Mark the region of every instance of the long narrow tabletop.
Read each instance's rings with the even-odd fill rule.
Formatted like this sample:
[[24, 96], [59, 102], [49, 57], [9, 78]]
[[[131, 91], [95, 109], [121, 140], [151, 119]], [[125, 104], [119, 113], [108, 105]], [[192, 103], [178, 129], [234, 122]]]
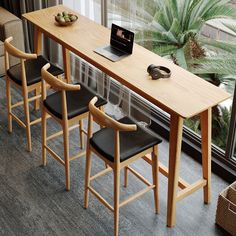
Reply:
[[[155, 54], [136, 44], [134, 46], [133, 54], [117, 62], [112, 62], [105, 58], [95, 53], [93, 50], [104, 45], [109, 44], [110, 34], [110, 30], [102, 26], [75, 12], [79, 17], [77, 22], [67, 27], [59, 26], [55, 23], [54, 17], [58, 12], [67, 11], [71, 12], [71, 10], [62, 5], [58, 5], [53, 7], [29, 13], [23, 15], [23, 17], [35, 25], [44, 33], [67, 49], [73, 52], [90, 63], [118, 81], [143, 97], [167, 112], [176, 114], [184, 118], [188, 118], [200, 113], [214, 106], [230, 97], [230, 95], [221, 89], [209, 83], [167, 60]], [[168, 67], [172, 73], [171, 78], [167, 79], [151, 80], [147, 72], [147, 68], [149, 64], [154, 64]]]

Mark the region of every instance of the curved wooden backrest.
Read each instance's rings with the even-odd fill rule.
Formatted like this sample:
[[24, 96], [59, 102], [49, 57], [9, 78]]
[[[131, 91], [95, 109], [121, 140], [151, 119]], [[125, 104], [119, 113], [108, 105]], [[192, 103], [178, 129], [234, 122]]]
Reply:
[[11, 55], [17, 58], [24, 59], [35, 59], [37, 58], [37, 54], [34, 54], [26, 53], [20, 50], [15, 47], [10, 43], [13, 39], [13, 37], [8, 37], [10, 38], [5, 39], [4, 44], [5, 51]]
[[124, 124], [117, 121], [107, 115], [102, 111], [98, 109], [95, 105], [98, 99], [99, 98], [95, 97], [90, 101], [89, 106], [89, 110], [95, 122], [101, 125], [109, 128], [113, 128], [114, 130], [125, 131], [133, 131], [137, 130], [137, 128], [136, 124]]
[[48, 63], [42, 67], [41, 71], [42, 79], [46, 81], [49, 85], [51, 85], [53, 89], [60, 91], [65, 90], [80, 90], [80, 85], [75, 85], [66, 83], [61, 80], [60, 80], [54, 76], [49, 72], [47, 71], [50, 67], [50, 64]]

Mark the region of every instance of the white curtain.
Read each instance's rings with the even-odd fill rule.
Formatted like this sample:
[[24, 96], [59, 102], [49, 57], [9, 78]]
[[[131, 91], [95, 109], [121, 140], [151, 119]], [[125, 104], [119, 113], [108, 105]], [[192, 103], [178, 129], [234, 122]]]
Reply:
[[[112, 23], [114, 23], [132, 31], [135, 32], [135, 41], [142, 45], [142, 40], [143, 38], [142, 33], [143, 29], [145, 29], [149, 26], [153, 19], [154, 13], [155, 0], [128, 0], [130, 1], [122, 0], [107, 0], [107, 9], [108, 27], [110, 27]], [[116, 101], [123, 109], [123, 113], [127, 114], [133, 118], [137, 121], [141, 121], [142, 124], [150, 124], [151, 113], [154, 114], [154, 109], [152, 105], [136, 94], [127, 89], [123, 87], [119, 87], [122, 88], [119, 90], [112, 88], [111, 93], [119, 91], [119, 97], [118, 95]], [[150, 50], [152, 47], [152, 45], [148, 45]], [[137, 32], [139, 36], [137, 38]], [[116, 86], [114, 82], [114, 87]]]
[[63, 0], [63, 4], [85, 16], [98, 23], [102, 22], [101, 21], [101, 5], [100, 0]]
[[[103, 96], [103, 91], [100, 90], [101, 86], [100, 85], [102, 80], [101, 76], [96, 68], [89, 64], [88, 63], [72, 53], [71, 54], [71, 68], [72, 78], [73, 82], [81, 82], [88, 86], [97, 91], [98, 90]], [[101, 22], [101, 7], [100, 0], [63, 0], [63, 4], [68, 7], [74, 10], [96, 22], [99, 23]]]

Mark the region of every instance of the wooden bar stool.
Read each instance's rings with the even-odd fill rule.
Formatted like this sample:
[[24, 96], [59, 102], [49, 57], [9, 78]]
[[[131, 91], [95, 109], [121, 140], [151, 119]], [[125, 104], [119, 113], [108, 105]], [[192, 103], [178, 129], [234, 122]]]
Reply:
[[[26, 129], [27, 137], [28, 151], [32, 151], [31, 142], [31, 131], [30, 126], [41, 122], [41, 118], [37, 119], [33, 121], [30, 121], [29, 106], [29, 102], [40, 100], [41, 96], [40, 94], [36, 96], [28, 97], [28, 94], [32, 91], [40, 90], [41, 82], [41, 70], [42, 66], [49, 62], [42, 56], [37, 56], [37, 54], [31, 54], [23, 52], [16, 48], [9, 43], [14, 39], [10, 37], [5, 40], [4, 44], [5, 54], [5, 61], [6, 83], [7, 111], [8, 113], [8, 130], [11, 134], [12, 130], [12, 118], [15, 119], [18, 124]], [[11, 83], [17, 88], [21, 90], [23, 96], [23, 100], [12, 105], [11, 99]], [[24, 106], [25, 120], [24, 122], [13, 113], [12, 109], [22, 105]], [[63, 70], [53, 65], [52, 64], [50, 73], [56, 76], [63, 74]], [[20, 63], [11, 67], [9, 61], [9, 55], [19, 59]]]
[[[50, 64], [46, 64], [42, 69], [42, 127], [42, 151], [43, 165], [46, 166], [46, 150], [60, 163], [65, 167], [66, 185], [66, 190], [70, 190], [70, 161], [80, 157], [84, 155], [85, 151], [80, 152], [76, 155], [70, 158], [69, 151], [69, 131], [79, 126], [80, 130], [80, 144], [83, 149], [83, 134], [86, 133], [83, 127], [82, 120], [88, 117], [88, 106], [89, 102], [95, 95], [95, 94], [82, 85], [76, 84], [78, 85], [68, 84], [60, 80], [59, 80], [46, 70], [50, 69]], [[52, 139], [62, 134], [63, 134], [64, 148], [64, 160], [54, 151], [47, 145], [47, 141]], [[62, 127], [62, 131], [47, 137], [46, 132], [46, 119], [47, 113], [58, 122]], [[50, 85], [56, 92], [47, 96], [46, 91], [46, 83]], [[107, 103], [104, 99], [100, 98], [96, 104], [96, 106], [100, 108]], [[72, 127], [72, 125], [78, 123], [80, 124]]]
[[[138, 197], [139, 197], [150, 190], [154, 191], [155, 212], [159, 213], [158, 198], [158, 144], [161, 143], [161, 140], [153, 136], [142, 129], [129, 118], [125, 117], [117, 121], [113, 119], [97, 108], [93, 105], [97, 102], [98, 98], [94, 97], [89, 104], [89, 120], [87, 146], [86, 162], [85, 185], [84, 207], [87, 208], [88, 204], [89, 191], [93, 193], [104, 205], [114, 213], [114, 235], [118, 235], [119, 213], [119, 208], [125, 205]], [[120, 203], [119, 191], [120, 185], [120, 170], [126, 166], [130, 171], [132, 173], [144, 183], [147, 187]], [[114, 179], [114, 207], [109, 204], [95, 189], [91, 187], [90, 182], [100, 176], [105, 174], [113, 169]], [[128, 165], [136, 160], [141, 158], [148, 153], [152, 153], [152, 170], [153, 182], [152, 184], [136, 171]], [[91, 177], [90, 175], [91, 171], [91, 152], [93, 152], [105, 162], [109, 167]], [[93, 134], [92, 129], [93, 125], [93, 121], [105, 127]]]

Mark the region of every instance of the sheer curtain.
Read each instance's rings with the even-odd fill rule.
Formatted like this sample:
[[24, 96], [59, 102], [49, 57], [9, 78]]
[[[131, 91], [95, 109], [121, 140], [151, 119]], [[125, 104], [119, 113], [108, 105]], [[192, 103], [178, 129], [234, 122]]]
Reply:
[[146, 47], [147, 49], [152, 50], [152, 44], [144, 43], [143, 30], [153, 27], [151, 26], [156, 10], [156, 0], [131, 0], [127, 1], [123, 0], [107, 0], [107, 12], [108, 24], [109, 28], [112, 23], [117, 24], [134, 32], [135, 32], [135, 39], [136, 43]]
[[[108, 104], [105, 111], [109, 114], [119, 118], [125, 115], [131, 116], [145, 125], [151, 123], [150, 119], [150, 115], [154, 110], [151, 104], [145, 101], [139, 96], [133, 93], [127, 88], [111, 78], [105, 75], [100, 71], [91, 65], [76, 56], [72, 56], [72, 74], [74, 77], [74, 82], [79, 81], [95, 89], [98, 93], [107, 98]], [[109, 28], [112, 22], [134, 31], [140, 31], [147, 26], [151, 22], [153, 17], [150, 9], [152, 9], [149, 1], [139, 0], [132, 0], [128, 1], [122, 0], [63, 0], [63, 4], [96, 22], [106, 24]]]
[[[71, 54], [71, 70], [72, 78], [73, 82], [81, 82], [83, 83], [100, 94], [100, 95], [104, 96], [104, 75], [97, 69], [90, 64], [85, 61], [72, 53]], [[101, 1], [99, 0], [63, 0], [63, 4], [68, 7], [74, 10], [96, 22], [100, 24], [101, 22]]]
[[63, 0], [63, 4], [85, 16], [98, 23], [101, 23], [101, 1], [99, 0]]
[[[143, 37], [142, 30], [148, 28], [153, 19], [155, 11], [155, 0], [148, 0], [150, 1], [142, 0], [132, 0], [128, 1], [122, 0], [107, 0], [107, 17], [108, 27], [110, 27], [112, 23], [114, 23], [135, 32], [135, 39], [136, 43], [143, 45]], [[120, 100], [120, 105], [123, 109], [123, 113], [127, 114], [137, 121], [140, 121], [142, 125], [146, 126], [151, 124], [153, 117], [155, 109], [152, 104], [146, 101], [141, 97], [128, 89], [123, 87], [118, 84], [120, 88], [118, 97], [123, 97]], [[152, 47], [152, 45], [148, 45], [149, 51]], [[115, 91], [113, 88], [111, 92]], [[113, 83], [114, 85], [117, 83]]]
[[[74, 55], [71, 55], [71, 60], [73, 80], [75, 82], [81, 82], [93, 89], [108, 100], [108, 104], [106, 107], [106, 112], [118, 118], [122, 117], [126, 114], [130, 115], [135, 114], [136, 119], [142, 117], [142, 120], [148, 120], [143, 118], [144, 116], [140, 116], [138, 112], [131, 108], [131, 101], [134, 96], [129, 89], [104, 74], [96, 68]], [[129, 29], [135, 29], [142, 24], [137, 24], [139, 16], [135, 17], [138, 4], [136, 0], [127, 1], [121, 0], [87, 0], [89, 1], [81, 0], [63, 0], [63, 4], [96, 22], [110, 27], [112, 22]], [[135, 102], [137, 107], [141, 107], [141, 102]], [[142, 111], [145, 111], [145, 108], [141, 108]], [[138, 5], [141, 9], [142, 6]]]
[[[82, 82], [86, 85], [95, 90], [101, 95], [107, 98], [108, 102], [108, 106], [106, 106], [106, 111], [111, 114], [117, 113], [115, 114], [119, 116], [123, 114], [120, 108], [123, 99], [124, 89], [121, 85], [117, 83], [96, 68], [74, 55], [71, 55], [72, 73], [74, 77], [74, 82], [77, 81]], [[103, 6], [106, 6], [106, 0], [90, 0], [86, 1], [82, 0], [63, 0], [63, 4], [69, 7], [83, 15], [100, 24], [106, 24], [107, 20], [106, 15], [107, 9], [104, 10]], [[104, 17], [106, 18], [104, 21]], [[102, 8], [104, 11], [103, 13]]]

